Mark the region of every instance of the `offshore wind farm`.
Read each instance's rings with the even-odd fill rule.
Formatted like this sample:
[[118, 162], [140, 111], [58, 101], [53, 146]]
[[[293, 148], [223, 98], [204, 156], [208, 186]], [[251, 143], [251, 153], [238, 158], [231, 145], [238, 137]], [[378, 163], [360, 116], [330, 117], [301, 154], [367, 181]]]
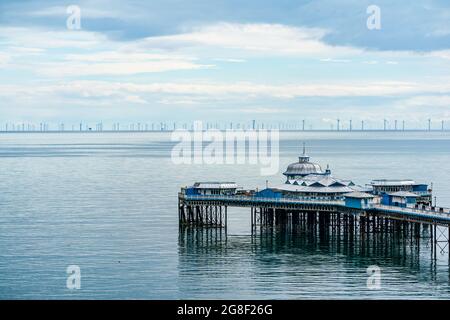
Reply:
[[[450, 129], [446, 124], [446, 120], [434, 121], [427, 119], [421, 122], [415, 121], [409, 124], [404, 120], [395, 120], [391, 121], [386, 119], [377, 122], [361, 120], [359, 124], [351, 119], [346, 121], [337, 118], [335, 124], [327, 122], [328, 126], [322, 121], [312, 121], [308, 122], [305, 120], [298, 121], [276, 122], [268, 122], [252, 120], [245, 122], [235, 122], [231, 121], [227, 122], [211, 122], [205, 121], [204, 128], [206, 130], [212, 129], [219, 130], [267, 130], [296, 131], [445, 131]], [[118, 122], [108, 123], [98, 122], [90, 123], [80, 122], [76, 124], [69, 124], [61, 122], [52, 123], [46, 122], [33, 123], [23, 122], [7, 122], [0, 125], [0, 132], [107, 132], [155, 132], [180, 130], [194, 130], [195, 122], [188, 123], [186, 122], [158, 121], [160, 122], [142, 122], [122, 123]]]

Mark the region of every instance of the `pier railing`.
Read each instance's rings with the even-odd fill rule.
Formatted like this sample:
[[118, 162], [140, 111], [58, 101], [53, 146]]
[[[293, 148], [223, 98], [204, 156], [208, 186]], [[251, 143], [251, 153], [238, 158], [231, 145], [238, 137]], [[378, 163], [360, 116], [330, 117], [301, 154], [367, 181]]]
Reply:
[[[264, 204], [270, 203], [271, 204], [287, 204], [310, 205], [329, 205], [341, 207], [345, 207], [345, 200], [323, 200], [307, 198], [284, 198], [262, 197], [235, 195], [187, 195], [182, 192], [179, 195], [181, 199], [189, 201], [222, 201], [230, 203], [242, 203], [255, 204], [259, 203]], [[440, 220], [450, 221], [450, 208], [435, 208], [432, 211], [431, 207], [421, 208], [391, 206], [379, 204], [374, 204], [373, 208], [366, 208], [368, 209], [387, 213], [391, 212], [393, 213], [426, 218], [436, 218]]]
[[[442, 208], [442, 211], [438, 210], [431, 210], [431, 208], [416, 208], [406, 207], [390, 206], [378, 204], [374, 206], [374, 209], [379, 210], [385, 211], [396, 212], [412, 215], [427, 217], [435, 217], [442, 218], [450, 220], [450, 208]], [[436, 209], [441, 209], [440, 207]]]
[[305, 199], [275, 198], [264, 197], [244, 196], [239, 196], [229, 195], [231, 196], [223, 195], [190, 195], [180, 194], [185, 200], [196, 201], [226, 201], [235, 202], [268, 203], [266, 202], [275, 203], [298, 204], [321, 204], [328, 205], [345, 206], [345, 201], [341, 200], [323, 200]]

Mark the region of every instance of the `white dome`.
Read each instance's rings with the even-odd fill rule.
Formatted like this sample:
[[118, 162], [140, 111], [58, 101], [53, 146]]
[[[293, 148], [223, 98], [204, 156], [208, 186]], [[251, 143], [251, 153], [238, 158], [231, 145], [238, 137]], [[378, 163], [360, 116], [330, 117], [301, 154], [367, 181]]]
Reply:
[[320, 165], [309, 161], [311, 159], [306, 155], [304, 150], [302, 155], [299, 157], [299, 161], [295, 163], [289, 165], [286, 170], [283, 174], [289, 178], [287, 179], [293, 179], [311, 174], [325, 174]]
[[287, 168], [287, 169], [283, 174], [287, 176], [303, 176], [311, 174], [323, 174], [322, 168], [321, 168], [319, 164], [314, 163], [310, 162], [297, 162], [290, 164]]

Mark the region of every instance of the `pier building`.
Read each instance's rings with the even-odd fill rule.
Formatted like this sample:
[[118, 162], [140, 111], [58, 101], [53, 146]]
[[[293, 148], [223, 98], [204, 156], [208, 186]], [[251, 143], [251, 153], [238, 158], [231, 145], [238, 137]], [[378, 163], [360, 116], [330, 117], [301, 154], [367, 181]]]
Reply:
[[431, 205], [432, 201], [432, 189], [426, 184], [421, 183], [417, 183], [413, 180], [409, 179], [398, 180], [388, 179], [380, 179], [378, 180], [372, 180], [369, 186], [372, 187], [373, 193], [374, 194], [382, 196], [385, 195], [392, 195], [398, 192], [414, 193], [417, 196], [415, 201], [419, 204], [427, 205]]
[[238, 188], [240, 187], [234, 182], [195, 182], [194, 185], [185, 189], [186, 194], [193, 195], [232, 195], [236, 194]]
[[375, 203], [374, 199], [377, 198], [373, 195], [365, 192], [350, 192], [352, 193], [345, 194], [344, 199], [345, 197], [345, 206], [350, 208], [363, 209], [372, 209]]
[[279, 195], [284, 198], [299, 198], [309, 200], [345, 200], [345, 195], [350, 193], [359, 192], [371, 192], [371, 188], [356, 185], [353, 181], [349, 180], [340, 179], [332, 176], [329, 166], [324, 171], [319, 164], [310, 161], [310, 157], [306, 155], [304, 147], [303, 154], [299, 157], [299, 161], [289, 165], [283, 174], [287, 177], [286, 183], [267, 188], [271, 190], [262, 190], [256, 193], [256, 196], [262, 196], [270, 194]]
[[383, 193], [382, 195], [382, 199], [381, 203], [385, 205], [397, 206], [402, 207], [415, 207], [417, 203], [417, 199], [420, 196], [416, 194], [411, 192], [403, 191], [396, 191], [398, 192], [390, 193]]

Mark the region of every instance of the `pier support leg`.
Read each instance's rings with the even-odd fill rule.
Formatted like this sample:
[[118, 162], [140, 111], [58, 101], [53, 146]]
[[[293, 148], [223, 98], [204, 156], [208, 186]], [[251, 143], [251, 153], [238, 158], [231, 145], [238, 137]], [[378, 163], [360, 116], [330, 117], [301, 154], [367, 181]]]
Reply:
[[254, 221], [253, 222], [254, 215], [254, 209], [255, 208], [251, 207], [251, 232], [253, 235]]
[[225, 233], [227, 230], [227, 206], [225, 206], [225, 223], [224, 228], [225, 226]]
[[437, 256], [437, 227], [435, 223], [433, 226], [434, 231], [433, 229], [433, 237], [434, 235], [433, 243], [434, 257], [433, 257], [436, 262]]

